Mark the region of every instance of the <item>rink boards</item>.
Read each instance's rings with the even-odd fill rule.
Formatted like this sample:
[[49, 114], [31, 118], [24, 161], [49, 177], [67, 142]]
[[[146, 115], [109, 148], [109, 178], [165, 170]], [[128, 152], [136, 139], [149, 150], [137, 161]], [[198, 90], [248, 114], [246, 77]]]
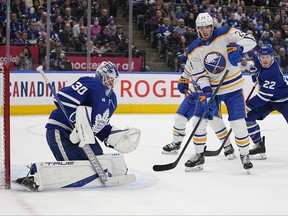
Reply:
[[[179, 105], [185, 96], [180, 93], [177, 88], [177, 84], [181, 73], [173, 72], [121, 72], [119, 80], [115, 90], [118, 101], [118, 105], [116, 113], [157, 113], [162, 114], [175, 113]], [[48, 114], [56, 107], [53, 103], [53, 96], [40, 74], [33, 71], [29, 72], [15, 71], [10, 74], [10, 93], [11, 115], [35, 114]], [[94, 72], [51, 72], [46, 74], [50, 82], [54, 87], [57, 93], [62, 88], [71, 84], [82, 76], [94, 76]], [[250, 75], [244, 75], [244, 93], [247, 97], [253, 86]], [[226, 112], [225, 106], [223, 105], [223, 112]]]

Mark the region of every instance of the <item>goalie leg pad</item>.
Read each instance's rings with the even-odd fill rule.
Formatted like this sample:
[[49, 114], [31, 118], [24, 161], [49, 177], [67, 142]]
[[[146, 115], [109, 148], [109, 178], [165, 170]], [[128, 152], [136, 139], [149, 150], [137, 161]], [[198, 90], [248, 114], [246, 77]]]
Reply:
[[[48, 190], [52, 190], [64, 188], [89, 188], [102, 187], [103, 184], [99, 177], [96, 173], [90, 162], [85, 160], [86, 161], [68, 161], [46, 162], [37, 162], [32, 164], [31, 171], [31, 176], [33, 176], [35, 182], [38, 187], [38, 191]], [[108, 177], [125, 176], [127, 173], [127, 166], [125, 161], [123, 155], [117, 153], [115, 154], [110, 154], [98, 156], [97, 157], [105, 172]]]

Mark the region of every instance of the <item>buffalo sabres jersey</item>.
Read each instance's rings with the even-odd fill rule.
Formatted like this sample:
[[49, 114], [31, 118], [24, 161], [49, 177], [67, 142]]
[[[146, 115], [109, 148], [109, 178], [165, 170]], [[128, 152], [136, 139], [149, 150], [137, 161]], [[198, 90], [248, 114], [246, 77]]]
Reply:
[[[92, 77], [82, 77], [70, 86], [62, 88], [57, 94], [64, 107], [70, 120], [74, 125], [75, 121], [75, 115], [77, 107], [80, 105], [92, 107], [92, 114], [91, 119], [92, 129], [95, 135], [102, 141], [106, 138], [110, 132], [111, 128], [109, 121], [117, 106], [117, 101], [116, 96], [114, 92], [108, 97], [105, 93], [105, 87], [99, 79]], [[56, 100], [53, 100], [57, 107], [51, 114], [47, 123], [46, 128], [55, 128], [61, 130], [67, 130], [72, 131], [70, 124], [61, 110]]]
[[243, 52], [246, 52], [254, 48], [256, 44], [256, 42], [253, 35], [245, 33], [240, 30], [226, 26], [215, 29], [212, 35], [209, 39], [205, 41], [200, 38], [196, 39], [189, 47], [187, 52], [188, 56], [188, 62], [191, 66], [191, 71], [184, 71], [182, 75], [185, 78], [191, 78], [193, 75], [193, 79], [200, 85], [201, 89], [206, 87], [211, 86], [212, 90], [215, 90], [219, 83], [224, 73], [227, 69], [230, 70], [218, 92], [219, 95], [224, 94], [238, 90], [242, 88], [243, 86], [244, 79], [238, 66], [234, 66], [229, 62], [228, 57], [226, 45], [230, 43], [236, 43], [239, 45], [243, 46]]
[[281, 70], [277, 61], [278, 60], [274, 60], [274, 61], [269, 68], [263, 68], [260, 63], [258, 59], [255, 60], [255, 65], [257, 69], [258, 76], [257, 81], [258, 79], [259, 90], [256, 95], [247, 102], [247, 105], [250, 109], [262, 106], [268, 102], [274, 102], [276, 103], [288, 101], [288, 78], [284, 76]]

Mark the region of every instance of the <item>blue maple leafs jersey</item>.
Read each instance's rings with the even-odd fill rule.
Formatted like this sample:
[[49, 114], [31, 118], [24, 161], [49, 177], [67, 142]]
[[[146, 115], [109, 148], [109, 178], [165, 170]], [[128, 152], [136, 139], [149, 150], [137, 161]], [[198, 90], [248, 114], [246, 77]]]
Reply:
[[[99, 79], [92, 77], [82, 77], [80, 78], [70, 86], [65, 87], [60, 90], [57, 94], [64, 107], [70, 120], [74, 125], [75, 121], [75, 113], [78, 106], [80, 105], [92, 107], [92, 115], [91, 117], [92, 129], [96, 137], [97, 137], [102, 141], [107, 138], [111, 130], [111, 126], [109, 122], [111, 117], [115, 110], [117, 106], [117, 100], [116, 95], [113, 91], [109, 98], [105, 95], [105, 87]], [[61, 110], [56, 100], [54, 98], [54, 102], [57, 107], [51, 114], [49, 117], [48, 123], [46, 124], [46, 128], [54, 128], [60, 130], [67, 130], [72, 131], [70, 124]]]
[[277, 61], [278, 60], [274, 60], [274, 61], [269, 68], [263, 68], [260, 63], [258, 59], [256, 57], [255, 61], [255, 65], [257, 69], [258, 73], [258, 78], [259, 89], [256, 95], [250, 99], [247, 103], [247, 106], [251, 109], [262, 106], [268, 102], [273, 102], [277, 103], [281, 102], [288, 101], [288, 78], [284, 76], [281, 70]]

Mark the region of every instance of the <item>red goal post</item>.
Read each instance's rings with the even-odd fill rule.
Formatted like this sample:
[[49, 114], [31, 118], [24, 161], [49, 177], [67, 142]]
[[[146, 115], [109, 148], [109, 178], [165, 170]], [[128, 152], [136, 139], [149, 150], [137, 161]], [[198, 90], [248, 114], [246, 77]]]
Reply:
[[10, 90], [9, 92], [10, 86], [10, 73], [9, 69], [8, 64], [7, 64], [0, 62], [0, 189], [10, 189], [11, 185], [11, 181], [10, 158]]

